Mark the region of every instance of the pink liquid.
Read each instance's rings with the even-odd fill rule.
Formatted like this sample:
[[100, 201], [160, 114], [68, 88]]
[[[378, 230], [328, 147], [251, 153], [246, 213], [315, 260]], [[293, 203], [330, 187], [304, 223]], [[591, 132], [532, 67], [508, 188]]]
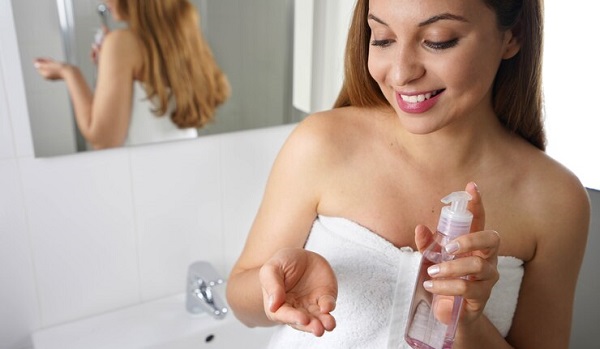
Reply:
[[415, 288], [414, 296], [412, 301], [405, 335], [405, 339], [412, 348], [419, 349], [451, 349], [454, 341], [458, 318], [462, 304], [462, 297], [454, 297], [452, 312], [451, 317], [444, 322], [437, 318], [434, 313], [435, 302], [437, 297], [423, 288], [423, 282], [430, 278], [426, 270], [431, 266], [445, 261], [452, 260], [454, 256], [446, 254], [442, 248], [447, 242], [447, 238], [442, 234], [438, 232], [436, 235], [436, 241], [424, 251]]

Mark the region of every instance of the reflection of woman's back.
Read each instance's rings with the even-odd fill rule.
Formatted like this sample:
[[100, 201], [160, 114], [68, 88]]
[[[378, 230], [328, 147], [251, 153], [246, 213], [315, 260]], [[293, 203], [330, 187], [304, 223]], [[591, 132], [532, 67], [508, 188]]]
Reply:
[[130, 122], [125, 145], [131, 145], [197, 137], [199, 128], [212, 120], [214, 109], [228, 97], [229, 89], [226, 78], [215, 63], [209, 48], [199, 30], [199, 19], [192, 5], [186, 0], [170, 0], [160, 4], [152, 4], [144, 2], [133, 8], [127, 8], [124, 1], [120, 2], [121, 8], [128, 16], [130, 29], [141, 41], [143, 67], [141, 77], [145, 82], [134, 80]]
[[148, 98], [141, 82], [135, 80], [133, 88], [133, 93], [131, 117], [126, 141], [124, 145], [136, 145], [156, 142], [159, 141], [167, 141], [183, 139], [189, 139], [197, 137], [198, 133], [197, 129], [193, 127], [185, 128], [178, 128], [171, 120], [168, 116], [175, 108], [175, 102], [171, 102], [167, 111], [167, 116], [157, 117], [152, 112], [154, 105], [150, 99]]
[[105, 0], [106, 4], [115, 20], [127, 22], [127, 28], [116, 30], [107, 34], [102, 43], [98, 64], [98, 76], [94, 92], [89, 88], [78, 67], [44, 58], [36, 59], [36, 67], [41, 75], [50, 80], [65, 80], [73, 103], [77, 124], [86, 141], [96, 149], [115, 147], [127, 144], [139, 144], [161, 140], [168, 140], [193, 137], [199, 129], [213, 120], [215, 109], [229, 97], [230, 89], [227, 79], [214, 60], [212, 53], [200, 30], [198, 12], [188, 0]]

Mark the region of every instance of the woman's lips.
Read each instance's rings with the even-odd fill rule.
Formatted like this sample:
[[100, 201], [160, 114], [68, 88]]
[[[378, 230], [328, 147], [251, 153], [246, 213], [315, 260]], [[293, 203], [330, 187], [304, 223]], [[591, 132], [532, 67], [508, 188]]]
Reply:
[[400, 109], [407, 113], [421, 113], [425, 112], [430, 109], [436, 104], [438, 100], [440, 95], [444, 92], [444, 89], [438, 90], [421, 94], [406, 95], [398, 93], [396, 95], [397, 102]]

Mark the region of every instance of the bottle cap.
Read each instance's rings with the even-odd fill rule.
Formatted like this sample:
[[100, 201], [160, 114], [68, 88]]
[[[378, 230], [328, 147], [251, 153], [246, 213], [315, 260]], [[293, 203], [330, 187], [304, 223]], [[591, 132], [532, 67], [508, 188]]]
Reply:
[[441, 201], [446, 204], [450, 204], [442, 208], [437, 230], [450, 238], [454, 238], [464, 234], [469, 233], [473, 215], [467, 208], [468, 203], [472, 198], [470, 194], [465, 191], [457, 191], [459, 192], [454, 192], [443, 198]]

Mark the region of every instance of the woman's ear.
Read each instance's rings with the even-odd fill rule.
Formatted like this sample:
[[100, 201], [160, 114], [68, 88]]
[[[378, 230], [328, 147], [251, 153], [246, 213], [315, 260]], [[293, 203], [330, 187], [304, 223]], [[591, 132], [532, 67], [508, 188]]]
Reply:
[[520, 51], [521, 45], [520, 24], [516, 24], [512, 29], [506, 31], [504, 35], [504, 39], [505, 45], [504, 52], [502, 56], [503, 59], [509, 59], [513, 57]]

